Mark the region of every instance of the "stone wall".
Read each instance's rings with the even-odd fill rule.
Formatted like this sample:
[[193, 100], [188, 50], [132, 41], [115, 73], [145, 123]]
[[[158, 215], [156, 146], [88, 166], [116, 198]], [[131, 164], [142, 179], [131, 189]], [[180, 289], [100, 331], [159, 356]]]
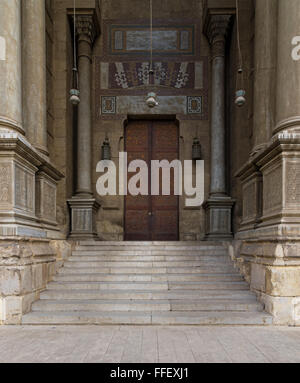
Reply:
[[23, 314], [30, 312], [32, 303], [39, 298], [39, 294], [45, 289], [48, 282], [51, 281], [58, 269], [71, 253], [71, 245], [65, 241], [60, 240], [58, 241], [41, 240], [25, 238], [17, 238], [1, 237], [0, 240], [0, 324], [21, 324], [21, 319]]

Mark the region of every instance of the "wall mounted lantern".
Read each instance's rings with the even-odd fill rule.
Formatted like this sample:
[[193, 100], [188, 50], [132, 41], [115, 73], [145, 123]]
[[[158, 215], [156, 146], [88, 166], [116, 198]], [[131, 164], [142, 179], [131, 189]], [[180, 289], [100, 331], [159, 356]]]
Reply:
[[102, 148], [102, 160], [111, 160], [111, 149], [109, 140], [107, 136], [106, 137], [103, 143]]
[[196, 137], [193, 142], [192, 149], [192, 160], [201, 160], [202, 158], [202, 150], [201, 145], [198, 138]]

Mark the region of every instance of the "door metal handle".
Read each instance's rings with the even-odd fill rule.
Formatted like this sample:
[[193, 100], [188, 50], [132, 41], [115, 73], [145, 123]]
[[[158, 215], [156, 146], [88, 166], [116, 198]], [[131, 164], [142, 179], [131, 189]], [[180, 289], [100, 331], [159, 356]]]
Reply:
[[151, 216], [152, 216], [152, 212], [148, 212], [148, 215]]

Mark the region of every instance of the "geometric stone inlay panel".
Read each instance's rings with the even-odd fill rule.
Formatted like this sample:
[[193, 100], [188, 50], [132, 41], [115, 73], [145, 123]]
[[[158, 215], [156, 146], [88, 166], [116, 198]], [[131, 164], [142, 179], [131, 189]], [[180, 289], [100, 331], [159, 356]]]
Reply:
[[45, 181], [44, 182], [43, 195], [41, 196], [43, 205], [43, 217], [52, 219], [56, 220], [56, 187]]
[[300, 163], [287, 163], [286, 172], [286, 178], [285, 183], [286, 181], [286, 203], [291, 204], [299, 204], [300, 202]]
[[229, 209], [212, 208], [210, 212], [210, 220], [211, 226], [210, 228], [213, 233], [219, 233], [230, 232], [231, 224], [230, 220], [231, 218], [231, 210]]
[[34, 208], [34, 175], [33, 175], [24, 169], [16, 165], [15, 168], [15, 203], [16, 207], [33, 212]]
[[154, 76], [149, 76], [150, 65], [149, 62], [118, 62], [109, 64], [109, 89], [128, 89], [140, 86], [152, 84], [159, 86], [168, 86], [177, 89], [187, 88], [188, 89], [193, 89], [195, 85], [195, 64], [190, 62], [153, 62]]
[[72, 216], [72, 227], [73, 231], [89, 231], [92, 229], [93, 225], [92, 218], [93, 220], [92, 214], [92, 210], [90, 209], [73, 209]]
[[116, 97], [114, 96], [102, 96], [101, 99], [101, 113], [105, 115], [106, 114], [110, 115], [112, 114], [116, 114]]
[[263, 206], [264, 212], [278, 208], [282, 205], [282, 167], [278, 167], [263, 175]]
[[253, 182], [246, 185], [244, 185], [243, 192], [243, 218], [244, 220], [254, 218], [256, 214], [256, 199], [255, 190], [256, 190], [254, 181]]
[[3, 204], [12, 203], [12, 197], [11, 188], [12, 182], [11, 165], [9, 164], [2, 164], [4, 163], [0, 164], [0, 204]]
[[200, 96], [194, 97], [188, 96], [187, 99], [187, 113], [190, 114], [201, 114], [202, 112], [202, 97]]

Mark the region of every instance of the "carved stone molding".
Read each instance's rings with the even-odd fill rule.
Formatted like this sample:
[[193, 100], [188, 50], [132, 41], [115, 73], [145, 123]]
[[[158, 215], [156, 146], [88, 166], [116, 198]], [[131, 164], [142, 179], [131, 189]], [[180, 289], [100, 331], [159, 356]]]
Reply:
[[[241, 181], [243, 188], [243, 204], [245, 208], [243, 219], [237, 238], [242, 239], [255, 237], [261, 240], [271, 239], [274, 240], [282, 239], [299, 238], [300, 227], [299, 223], [300, 211], [300, 195], [299, 190], [300, 186], [299, 182], [300, 170], [300, 135], [295, 133], [291, 134], [279, 133], [266, 148], [258, 153], [235, 174]], [[259, 201], [258, 194], [253, 192], [249, 196], [251, 184], [255, 184], [256, 190], [259, 194]]]
[[33, 147], [24, 137], [17, 133], [2, 132], [0, 135], [0, 235], [5, 236], [18, 236], [44, 238], [49, 237], [53, 238], [57, 236], [58, 229], [56, 223], [55, 217], [56, 211], [56, 187], [58, 182], [63, 176], [49, 161], [47, 157], [44, 156]]
[[97, 31], [94, 22], [93, 16], [89, 15], [79, 15], [77, 16], [76, 17], [76, 32], [79, 38], [86, 37], [91, 44], [92, 45], [93, 44], [97, 36]]
[[210, 18], [205, 31], [207, 37], [211, 45], [219, 41], [225, 41], [229, 31], [230, 25], [232, 19], [232, 15], [212, 15]]

